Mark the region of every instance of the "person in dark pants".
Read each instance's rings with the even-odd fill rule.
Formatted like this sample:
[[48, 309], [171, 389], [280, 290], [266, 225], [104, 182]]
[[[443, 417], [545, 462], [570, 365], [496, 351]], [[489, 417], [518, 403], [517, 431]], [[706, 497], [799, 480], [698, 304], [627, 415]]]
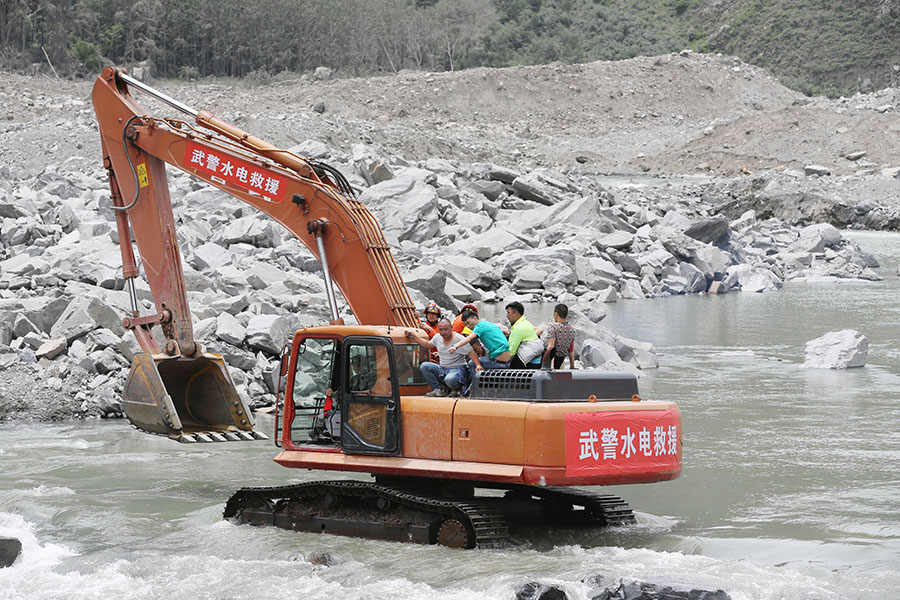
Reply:
[[460, 392], [468, 388], [470, 381], [470, 375], [466, 359], [466, 353], [474, 360], [478, 360], [477, 356], [468, 344], [460, 347], [460, 352], [449, 352], [450, 347], [463, 340], [463, 336], [453, 331], [451, 323], [447, 318], [441, 318], [437, 325], [438, 333], [429, 340], [424, 339], [417, 331], [406, 331], [407, 339], [414, 341], [422, 347], [431, 350], [437, 350], [440, 363], [424, 362], [420, 365], [421, 373], [433, 390], [425, 395], [431, 397], [458, 396]]
[[500, 327], [493, 323], [480, 319], [476, 312], [467, 309], [462, 315], [462, 320], [473, 332], [449, 349], [449, 353], [454, 353], [464, 346], [478, 339], [485, 349], [485, 356], [479, 358], [477, 363], [474, 359], [469, 364], [470, 371], [473, 381], [475, 371], [485, 369], [500, 369], [509, 368], [510, 360], [509, 344]]
[[554, 323], [547, 328], [547, 347], [541, 363], [547, 366], [552, 357], [553, 368], [558, 369], [562, 366], [565, 357], [569, 356], [569, 368], [574, 370], [574, 348], [575, 332], [573, 327], [567, 322], [568, 308], [566, 304], [556, 304], [554, 311]]

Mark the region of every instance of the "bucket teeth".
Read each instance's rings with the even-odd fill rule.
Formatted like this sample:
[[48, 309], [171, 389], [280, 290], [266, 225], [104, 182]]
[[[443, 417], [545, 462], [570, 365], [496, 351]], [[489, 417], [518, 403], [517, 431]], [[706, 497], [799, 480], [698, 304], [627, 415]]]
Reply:
[[247, 432], [243, 431], [236, 432], [238, 433], [236, 434], [243, 440], [248, 441], [252, 441], [255, 439], [254, 436]]
[[177, 441], [183, 443], [196, 443], [197, 441], [193, 435], [190, 435], [184, 434], [177, 438]]
[[203, 433], [196, 433], [195, 436], [198, 442], [208, 443], [212, 443], [214, 441], [209, 436]]
[[241, 441], [240, 437], [234, 433], [230, 432], [227, 432], [223, 434], [227, 441]]
[[253, 431], [252, 434], [253, 438], [257, 440], [267, 440], [268, 436], [262, 433], [257, 431]]
[[222, 435], [218, 433], [214, 432], [208, 432], [208, 434], [207, 434], [213, 441], [218, 442], [227, 442], [226, 438]]

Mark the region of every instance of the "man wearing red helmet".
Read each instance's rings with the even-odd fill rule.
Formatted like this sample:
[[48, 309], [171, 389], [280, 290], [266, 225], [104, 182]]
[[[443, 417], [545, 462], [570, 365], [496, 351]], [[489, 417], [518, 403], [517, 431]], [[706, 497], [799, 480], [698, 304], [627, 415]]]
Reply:
[[460, 314], [456, 317], [452, 323], [452, 330], [457, 333], [468, 335], [472, 330], [465, 331], [467, 328], [465, 324], [462, 320], [462, 313], [467, 310], [470, 310], [478, 314], [478, 310], [475, 304], [471, 303], [466, 303], [460, 310]]
[[[419, 327], [427, 334], [428, 340], [438, 334], [438, 323], [441, 318], [441, 312], [436, 303], [430, 301], [424, 308], [424, 314], [425, 320], [419, 323]], [[430, 357], [433, 362], [438, 362], [439, 358], [436, 350], [431, 350]]]
[[[478, 310], [474, 303], [469, 302], [461, 307], [459, 314], [452, 323], [452, 328], [453, 332], [461, 334], [463, 336], [467, 336], [473, 332], [469, 327], [468, 328], [462, 318], [463, 313], [467, 311], [474, 312], [477, 316]], [[484, 355], [484, 348], [476, 337], [470, 344], [477, 355], [480, 357]]]

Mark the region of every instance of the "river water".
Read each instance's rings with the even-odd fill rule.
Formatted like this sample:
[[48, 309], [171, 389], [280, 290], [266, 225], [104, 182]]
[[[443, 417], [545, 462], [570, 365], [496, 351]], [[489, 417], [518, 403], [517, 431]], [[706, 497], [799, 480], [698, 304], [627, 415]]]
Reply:
[[[629, 501], [637, 512], [638, 525], [617, 531], [528, 533], [511, 549], [462, 551], [239, 526], [220, 520], [224, 502], [237, 487], [322, 478], [322, 474], [289, 471], [274, 464], [272, 442], [186, 446], [134, 432], [122, 420], [56, 424], [5, 424], [0, 427], [0, 536], [16, 536], [24, 543], [23, 557], [12, 568], [0, 569], [0, 599], [163, 598], [209, 599], [382, 598], [430, 599], [511, 598], [524, 582], [536, 579], [559, 585], [574, 599], [591, 598], [592, 588], [581, 580], [599, 573], [609, 582], [621, 577], [691, 588], [724, 589], [735, 599], [900, 598], [900, 322], [898, 265], [900, 261], [900, 235], [856, 233], [850, 235], [882, 261], [885, 282], [795, 283], [778, 292], [617, 302], [608, 306], [607, 326], [625, 336], [655, 343], [661, 366], [640, 379], [643, 397], [677, 400], [683, 412], [685, 434], [684, 475], [674, 482], [609, 488]], [[870, 338], [869, 362], [865, 368], [846, 371], [813, 370], [802, 367], [804, 343], [827, 331], [855, 328]], [[305, 559], [317, 553], [331, 553], [334, 565], [316, 565]]]

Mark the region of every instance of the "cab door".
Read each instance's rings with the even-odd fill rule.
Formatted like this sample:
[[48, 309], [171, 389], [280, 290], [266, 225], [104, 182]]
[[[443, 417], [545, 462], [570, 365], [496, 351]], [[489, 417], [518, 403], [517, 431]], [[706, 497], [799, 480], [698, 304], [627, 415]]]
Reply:
[[350, 454], [397, 455], [400, 451], [400, 405], [392, 344], [389, 339], [371, 336], [348, 336], [343, 341], [341, 354], [342, 388], [342, 417], [341, 440], [343, 452]]

